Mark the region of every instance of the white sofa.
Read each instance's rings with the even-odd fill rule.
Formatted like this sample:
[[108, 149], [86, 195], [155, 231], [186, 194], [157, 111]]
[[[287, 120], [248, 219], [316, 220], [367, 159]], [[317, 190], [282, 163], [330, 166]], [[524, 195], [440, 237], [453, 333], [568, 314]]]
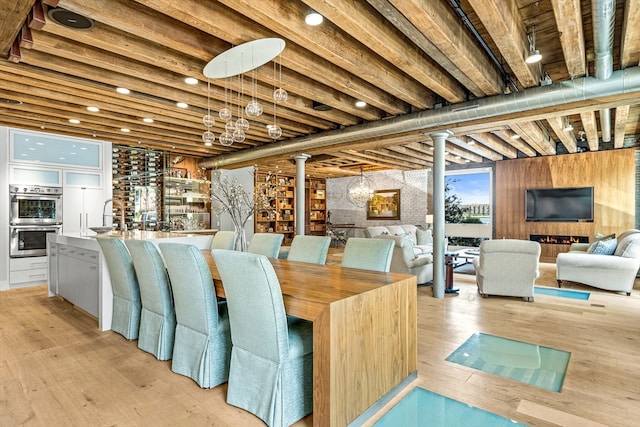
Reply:
[[433, 280], [433, 259], [431, 254], [414, 254], [412, 242], [408, 236], [404, 236], [378, 235], [373, 238], [379, 239], [386, 239], [393, 240], [395, 244], [392, 257], [390, 269], [391, 272], [401, 273], [415, 275], [417, 278], [417, 285], [425, 284]]
[[607, 290], [625, 292], [629, 296], [633, 288], [634, 282], [640, 268], [640, 230], [631, 229], [620, 234], [616, 240], [615, 252], [611, 255], [589, 253], [589, 248], [594, 246], [584, 244], [572, 245], [569, 252], [558, 254], [556, 261], [558, 285], [560, 288], [563, 280], [572, 281]]
[[364, 231], [365, 237], [372, 238], [382, 235], [397, 236], [407, 236], [413, 245], [412, 249], [416, 255], [433, 253], [433, 239], [431, 230], [422, 230], [414, 225], [409, 224], [407, 225], [399, 225], [377, 226], [367, 227]]

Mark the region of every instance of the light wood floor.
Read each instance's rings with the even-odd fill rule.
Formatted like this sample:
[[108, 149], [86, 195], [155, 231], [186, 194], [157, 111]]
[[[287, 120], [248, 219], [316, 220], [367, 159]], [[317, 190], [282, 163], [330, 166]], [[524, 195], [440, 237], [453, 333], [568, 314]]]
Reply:
[[[514, 298], [479, 298], [471, 275], [455, 275], [456, 284], [461, 288], [460, 295], [437, 299], [432, 298], [430, 287], [419, 287], [418, 340], [418, 379], [412, 384], [533, 426], [636, 426], [640, 416], [640, 290], [635, 289], [630, 297], [576, 285], [570, 287], [592, 292], [589, 302], [539, 295], [533, 304]], [[117, 334], [97, 331], [97, 322], [58, 298], [48, 298], [45, 286], [0, 292], [0, 426], [260, 426], [265, 425], [252, 415], [225, 403], [226, 386], [203, 391], [190, 379], [171, 373], [170, 362], [160, 362]], [[550, 392], [446, 362], [446, 357], [475, 331], [483, 332], [569, 351], [571, 357], [562, 393]], [[545, 263], [539, 284], [555, 286], [555, 266]], [[310, 426], [313, 418], [309, 416], [295, 425]]]

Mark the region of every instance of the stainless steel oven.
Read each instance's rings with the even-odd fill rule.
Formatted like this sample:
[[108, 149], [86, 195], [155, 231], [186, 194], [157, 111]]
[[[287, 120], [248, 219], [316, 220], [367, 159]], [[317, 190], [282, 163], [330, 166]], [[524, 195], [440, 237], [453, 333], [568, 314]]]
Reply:
[[34, 225], [18, 225], [9, 227], [10, 233], [10, 257], [15, 258], [22, 257], [45, 256], [46, 252], [47, 235], [51, 233], [59, 234], [61, 230], [61, 226], [57, 225], [51, 226], [44, 225], [40, 226]]
[[14, 226], [21, 225], [62, 225], [62, 188], [57, 187], [30, 185], [9, 185], [10, 207], [10, 225]]

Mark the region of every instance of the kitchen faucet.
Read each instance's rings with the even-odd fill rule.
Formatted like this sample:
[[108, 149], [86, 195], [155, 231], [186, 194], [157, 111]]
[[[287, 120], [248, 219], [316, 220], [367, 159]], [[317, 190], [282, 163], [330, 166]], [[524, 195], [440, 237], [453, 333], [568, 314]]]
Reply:
[[[107, 206], [111, 201], [111, 203], [115, 203], [113, 199], [112, 198], [105, 200], [103, 207], [103, 212], [102, 216], [103, 222], [103, 226], [107, 226], [106, 223], [106, 217], [108, 216], [113, 217], [113, 214], [107, 214], [106, 211]], [[124, 212], [122, 212], [121, 217], [120, 231], [125, 231], [125, 221]]]

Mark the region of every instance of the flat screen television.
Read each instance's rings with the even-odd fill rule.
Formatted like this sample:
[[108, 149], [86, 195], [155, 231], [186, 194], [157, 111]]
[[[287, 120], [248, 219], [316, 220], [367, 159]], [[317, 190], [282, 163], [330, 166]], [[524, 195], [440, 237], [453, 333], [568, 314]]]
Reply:
[[594, 218], [594, 194], [593, 187], [583, 187], [579, 188], [557, 188], [535, 189], [526, 189], [526, 221], [539, 222], [592, 222]]

